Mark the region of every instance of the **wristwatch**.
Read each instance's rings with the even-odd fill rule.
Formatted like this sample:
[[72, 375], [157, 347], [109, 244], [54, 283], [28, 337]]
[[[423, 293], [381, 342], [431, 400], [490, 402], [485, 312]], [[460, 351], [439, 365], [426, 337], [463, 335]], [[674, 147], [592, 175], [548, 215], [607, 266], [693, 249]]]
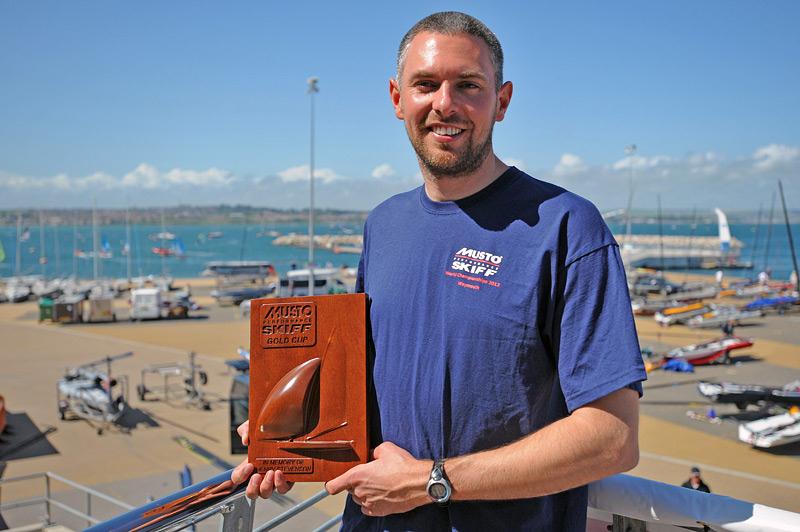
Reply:
[[452, 494], [452, 487], [446, 476], [444, 469], [444, 459], [439, 459], [434, 462], [427, 485], [426, 490], [433, 501], [441, 505], [447, 504]]

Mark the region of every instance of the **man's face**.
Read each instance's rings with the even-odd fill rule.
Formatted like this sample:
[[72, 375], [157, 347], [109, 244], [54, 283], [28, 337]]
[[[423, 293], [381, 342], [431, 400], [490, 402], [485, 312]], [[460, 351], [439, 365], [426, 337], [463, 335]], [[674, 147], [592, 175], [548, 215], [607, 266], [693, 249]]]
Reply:
[[419, 34], [411, 41], [399, 79], [390, 81], [390, 92], [397, 117], [404, 120], [409, 138], [422, 164], [436, 177], [456, 177], [474, 173], [492, 152], [492, 131], [494, 122], [502, 120], [510, 100], [512, 88], [508, 82], [498, 92], [495, 88], [495, 76], [488, 46], [481, 40], [467, 34], [447, 35], [424, 32]]

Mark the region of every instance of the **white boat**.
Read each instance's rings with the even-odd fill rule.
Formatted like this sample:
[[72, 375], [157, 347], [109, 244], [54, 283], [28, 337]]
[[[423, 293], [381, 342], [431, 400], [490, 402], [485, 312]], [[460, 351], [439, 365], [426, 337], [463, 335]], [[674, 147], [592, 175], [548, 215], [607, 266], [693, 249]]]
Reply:
[[176, 239], [176, 234], [165, 230], [160, 231], [162, 232], [154, 233], [147, 236], [152, 241], [162, 240], [166, 240], [171, 241]]
[[668, 359], [682, 359], [687, 361], [694, 365], [704, 364], [715, 360], [721, 357], [727, 358], [730, 351], [737, 349], [753, 346], [752, 340], [748, 338], [733, 336], [727, 336], [704, 343], [700, 344], [692, 344], [671, 350], [664, 357]]
[[669, 307], [655, 313], [654, 318], [656, 322], [663, 326], [667, 326], [678, 323], [683, 323], [695, 316], [709, 312], [709, 307], [702, 303], [696, 303], [675, 307]]
[[5, 297], [8, 302], [15, 303], [27, 301], [31, 294], [31, 288], [26, 284], [11, 283], [6, 285], [5, 290]]
[[800, 410], [793, 413], [786, 413], [757, 420], [739, 425], [739, 440], [759, 448], [771, 448], [800, 441]]
[[686, 323], [689, 327], [698, 328], [705, 328], [720, 327], [731, 320], [736, 325], [740, 325], [745, 322], [757, 318], [761, 318], [763, 315], [761, 311], [751, 311], [741, 310], [731, 307], [715, 307], [711, 312], [695, 316], [689, 319]]

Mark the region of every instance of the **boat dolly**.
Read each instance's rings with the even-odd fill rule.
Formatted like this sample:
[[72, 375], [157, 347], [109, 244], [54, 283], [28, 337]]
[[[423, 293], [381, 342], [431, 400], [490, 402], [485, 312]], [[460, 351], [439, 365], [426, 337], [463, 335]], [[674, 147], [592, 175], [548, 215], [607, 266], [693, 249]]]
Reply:
[[[141, 369], [141, 379], [137, 389], [138, 396], [141, 401], [147, 401], [150, 394], [162, 394], [164, 402], [168, 402], [176, 389], [180, 389], [185, 395], [181, 398], [186, 404], [199, 407], [206, 411], [212, 409], [201, 387], [208, 383], [208, 375], [196, 361], [196, 352], [189, 352], [189, 364], [176, 363], [150, 364]], [[162, 386], [148, 387], [146, 380], [147, 374], [160, 376], [163, 380]], [[176, 379], [180, 382], [178, 383], [171, 382]]]

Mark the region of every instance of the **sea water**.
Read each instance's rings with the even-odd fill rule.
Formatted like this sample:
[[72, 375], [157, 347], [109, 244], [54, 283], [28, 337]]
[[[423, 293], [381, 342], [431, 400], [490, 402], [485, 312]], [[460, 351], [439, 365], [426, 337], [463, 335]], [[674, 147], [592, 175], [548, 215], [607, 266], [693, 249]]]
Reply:
[[[162, 240], [153, 240], [149, 237], [160, 232], [162, 227], [155, 225], [131, 226], [131, 276], [165, 273], [174, 277], [198, 277], [208, 262], [226, 260], [255, 260], [270, 261], [281, 274], [294, 266], [303, 268], [308, 262], [308, 249], [273, 245], [274, 237], [267, 235], [257, 236], [265, 230], [259, 225], [228, 224], [216, 225], [177, 225], [166, 228], [182, 241], [186, 253], [181, 257], [162, 257], [153, 253], [152, 248], [162, 246]], [[45, 226], [45, 265], [40, 264], [40, 234], [38, 226], [29, 226], [30, 238], [21, 245], [21, 275], [44, 274], [48, 277], [76, 275], [80, 278], [91, 278], [93, 274], [93, 259], [74, 257], [74, 250], [92, 251], [92, 227], [88, 226]], [[771, 268], [773, 279], [788, 279], [793, 268], [786, 227], [781, 225], [730, 224], [731, 235], [744, 244], [739, 261], [754, 263], [754, 270], [732, 270], [730, 276], [755, 276], [760, 271]], [[98, 229], [100, 242], [108, 242], [113, 257], [99, 260], [100, 277], [127, 278], [128, 259], [122, 252], [126, 239], [126, 227], [122, 225], [105, 225]], [[673, 235], [718, 236], [717, 223], [702, 224], [673, 223], [640, 223], [631, 225], [633, 234]], [[16, 226], [0, 227], [0, 239], [5, 251], [5, 258], [0, 264], [0, 278], [16, 275]], [[357, 254], [344, 253], [336, 254], [326, 249], [315, 249], [315, 264], [322, 266], [357, 266], [359, 258]], [[314, 234], [362, 234], [362, 224], [354, 223], [317, 223]], [[271, 223], [266, 229], [283, 234], [307, 234], [306, 223]], [[610, 227], [615, 234], [624, 234], [624, 223], [610, 223]], [[800, 224], [792, 224], [791, 229], [796, 242], [800, 237]], [[222, 232], [222, 237], [210, 239], [206, 236], [212, 232]]]

